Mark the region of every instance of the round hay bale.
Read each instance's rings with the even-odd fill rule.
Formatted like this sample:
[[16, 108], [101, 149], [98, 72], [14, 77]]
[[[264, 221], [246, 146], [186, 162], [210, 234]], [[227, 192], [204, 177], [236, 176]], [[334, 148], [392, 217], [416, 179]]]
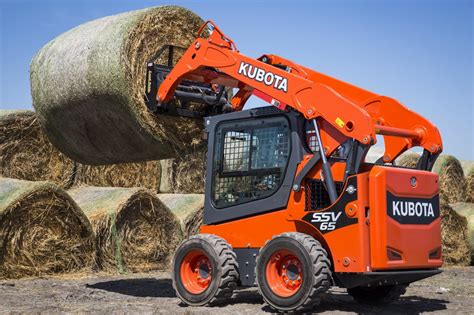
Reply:
[[442, 200], [440, 206], [442, 245], [443, 260], [446, 265], [457, 265], [466, 266], [470, 264], [470, 248], [468, 236], [467, 218], [459, 214], [449, 205]]
[[204, 193], [205, 185], [205, 157], [207, 148], [202, 146], [192, 151], [188, 151], [188, 153], [181, 153], [180, 157], [173, 159], [161, 160], [161, 168], [160, 193], [171, 193], [200, 194]]
[[199, 233], [199, 229], [202, 224], [203, 218], [204, 196], [203, 194], [158, 194], [158, 198], [164, 203], [179, 220], [183, 229], [185, 238], [189, 238], [189, 236]]
[[41, 276], [49, 274], [71, 272], [92, 266], [94, 249], [92, 228], [87, 218], [73, 200], [59, 187], [49, 182], [33, 182], [4, 178], [0, 178], [0, 278], [18, 278], [28, 276]]
[[465, 201], [467, 202], [474, 203], [474, 167], [472, 167], [467, 174], [466, 181], [466, 197]]
[[186, 236], [186, 238], [188, 238], [193, 235], [200, 233], [200, 228], [203, 224], [204, 207], [201, 207], [187, 217], [184, 222], [184, 232]]
[[32, 181], [52, 181], [64, 188], [71, 186], [74, 178], [74, 162], [59, 152], [49, 141], [43, 132], [35, 113], [31, 111], [21, 110], [17, 111], [0, 111], [0, 176]]
[[401, 156], [396, 159], [396, 164], [397, 166], [401, 166], [409, 168], [416, 168], [418, 162], [420, 158], [420, 155], [417, 154], [412, 152], [408, 152], [401, 155]]
[[155, 192], [159, 192], [161, 167], [159, 161], [148, 161], [150, 162], [134, 163], [128, 163], [97, 166], [79, 164], [77, 170], [74, 183], [76, 186], [83, 185], [105, 187], [142, 187], [147, 188]]
[[[159, 49], [166, 45], [170, 44], [187, 48], [195, 39], [197, 31], [203, 22], [197, 15], [186, 9], [175, 6], [162, 6], [133, 11], [98, 19], [81, 25], [59, 36], [44, 46], [34, 57], [30, 66], [31, 87], [33, 104], [51, 142], [62, 152], [73, 159], [84, 164], [97, 165], [136, 162], [173, 158], [178, 150], [182, 150], [200, 141], [202, 120], [151, 114], [144, 103], [144, 83], [147, 63]], [[177, 49], [176, 60], [180, 57]], [[163, 56], [163, 62], [168, 56]]]
[[452, 205], [453, 209], [460, 215], [465, 217], [467, 220], [467, 228], [468, 228], [467, 232], [469, 240], [471, 253], [471, 264], [474, 264], [474, 203], [464, 203], [460, 202], [462, 203], [457, 203]]
[[461, 165], [463, 169], [465, 175], [467, 176], [471, 170], [472, 169], [474, 168], [474, 160], [460, 160]]
[[439, 175], [440, 194], [448, 203], [452, 203], [461, 202], [465, 200], [466, 190], [466, 181], [462, 167], [459, 161], [454, 157], [450, 155], [440, 155], [436, 161], [432, 170]]
[[83, 210], [91, 222], [96, 236], [96, 266], [100, 269], [104, 270], [124, 272], [128, 271], [136, 272], [167, 268], [174, 249], [182, 239], [182, 234], [179, 223], [175, 217], [151, 191], [141, 188], [84, 187], [70, 189], [70, 195]]

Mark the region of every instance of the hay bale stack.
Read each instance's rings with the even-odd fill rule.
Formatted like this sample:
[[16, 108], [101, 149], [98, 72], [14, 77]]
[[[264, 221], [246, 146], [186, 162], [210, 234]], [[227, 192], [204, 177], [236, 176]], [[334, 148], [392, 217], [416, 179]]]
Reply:
[[155, 192], [158, 192], [160, 184], [160, 179], [161, 167], [159, 161], [148, 161], [150, 162], [134, 163], [128, 163], [97, 166], [79, 164], [77, 170], [74, 182], [76, 186], [83, 185], [105, 187], [142, 187], [147, 188]]
[[474, 203], [474, 167], [472, 167], [467, 174], [466, 181], [466, 196], [465, 201], [467, 202]]
[[121, 188], [89, 187], [83, 186], [70, 190], [70, 195], [83, 210], [91, 222], [96, 236], [96, 266], [101, 270], [122, 272], [129, 271], [136, 272], [167, 268], [171, 257], [175, 248], [182, 238], [182, 233], [178, 221], [170, 211], [156, 197], [151, 191], [140, 188]]
[[200, 146], [192, 151], [188, 151], [188, 153], [181, 153], [179, 157], [174, 159], [161, 160], [161, 169], [160, 192], [163, 193], [190, 194], [203, 194], [205, 187], [205, 157], [207, 148], [204, 146]]
[[[196, 14], [184, 8], [173, 6], [161, 6], [106, 17], [83, 24], [57, 37], [42, 48], [33, 58], [30, 68], [31, 85], [33, 104], [51, 142], [62, 152], [73, 159], [84, 164], [101, 165], [116, 163], [124, 163], [173, 158], [177, 150], [182, 150], [200, 141], [202, 120], [151, 114], [146, 107], [144, 100], [144, 83], [146, 71], [146, 64], [161, 47], [168, 44], [187, 47], [194, 41], [197, 31], [203, 22]], [[163, 56], [163, 62], [168, 56]]]
[[417, 154], [412, 152], [406, 152], [396, 159], [396, 164], [397, 166], [401, 166], [409, 168], [416, 168], [418, 162], [420, 157], [421, 156]]
[[0, 176], [33, 181], [51, 181], [56, 183], [62, 187], [66, 188], [72, 185], [74, 176], [74, 162], [72, 161], [55, 149], [44, 134], [35, 113], [31, 111], [22, 110], [24, 111], [0, 111]]
[[465, 200], [466, 190], [466, 181], [462, 167], [459, 161], [454, 157], [450, 155], [440, 155], [434, 164], [433, 171], [439, 175], [440, 195], [449, 203], [461, 202]]
[[61, 188], [49, 182], [32, 182], [13, 179], [0, 178], [0, 278], [18, 278], [28, 276], [39, 276], [56, 273], [71, 272], [92, 266], [94, 249], [92, 228], [88, 220], [76, 204]]
[[453, 209], [460, 215], [465, 217], [467, 220], [467, 232], [469, 240], [471, 253], [471, 264], [474, 264], [474, 203], [457, 203], [452, 205]]
[[466, 217], [459, 214], [448, 204], [442, 199], [440, 206], [442, 244], [443, 258], [445, 265], [457, 265], [466, 266], [470, 264], [470, 248], [468, 236], [468, 223]]
[[187, 238], [192, 235], [199, 233], [199, 229], [203, 222], [204, 194], [158, 194], [158, 198], [165, 204], [178, 219], [180, 222], [184, 233], [184, 237]]

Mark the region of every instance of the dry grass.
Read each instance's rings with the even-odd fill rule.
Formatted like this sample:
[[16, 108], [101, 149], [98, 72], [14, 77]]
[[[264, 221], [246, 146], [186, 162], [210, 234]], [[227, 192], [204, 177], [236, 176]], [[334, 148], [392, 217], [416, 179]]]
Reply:
[[178, 156], [176, 152], [180, 152], [200, 143], [202, 120], [151, 114], [146, 107], [144, 100], [144, 83], [147, 61], [163, 46], [169, 44], [187, 47], [194, 41], [196, 33], [203, 21], [189, 10], [174, 6], [163, 6], [128, 12], [99, 19], [83, 24], [59, 36], [44, 46], [34, 57], [30, 67], [33, 104], [50, 140], [59, 150], [75, 160], [84, 164], [97, 165], [138, 162], [171, 158]]
[[62, 187], [66, 188], [72, 185], [74, 178], [75, 165], [72, 161], [55, 149], [44, 134], [42, 129], [34, 112], [30, 111], [0, 111], [0, 176], [33, 181], [51, 181], [56, 183]]
[[133, 188], [78, 187], [70, 191], [71, 196], [85, 212], [92, 224], [96, 237], [96, 267], [102, 270], [123, 272], [128, 271], [136, 272], [167, 268], [176, 245], [182, 240], [182, 233], [179, 223], [172, 213], [160, 202], [152, 192], [145, 189]]
[[57, 273], [74, 272], [92, 266], [93, 258], [93, 235], [90, 223], [71, 198], [57, 186], [47, 182], [30, 182], [4, 178], [0, 178], [0, 278], [18, 278], [28, 276], [40, 276]]

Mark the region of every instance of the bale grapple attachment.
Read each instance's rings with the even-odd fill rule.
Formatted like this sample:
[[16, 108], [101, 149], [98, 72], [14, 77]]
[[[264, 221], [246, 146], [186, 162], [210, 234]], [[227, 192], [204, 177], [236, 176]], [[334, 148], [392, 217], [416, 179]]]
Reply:
[[[147, 69], [145, 87], [145, 101], [149, 110], [158, 114], [162, 114], [198, 118], [221, 113], [227, 109], [231, 108], [228, 99], [226, 87], [218, 85], [188, 80], [182, 80], [177, 87], [172, 100], [165, 103], [158, 102], [156, 97], [159, 87], [173, 68], [174, 64], [175, 53], [180, 50], [184, 50], [184, 48], [170, 45], [166, 45], [157, 52], [147, 64]], [[155, 60], [162, 60], [167, 59], [167, 64], [161, 64]]]

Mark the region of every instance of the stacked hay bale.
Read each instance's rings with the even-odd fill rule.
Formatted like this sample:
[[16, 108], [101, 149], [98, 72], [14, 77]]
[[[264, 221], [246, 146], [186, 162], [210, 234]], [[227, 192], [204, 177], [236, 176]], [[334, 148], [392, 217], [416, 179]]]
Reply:
[[0, 175], [6, 177], [34, 181], [52, 181], [64, 188], [68, 188], [73, 185], [84, 185], [122, 187], [145, 187], [157, 192], [159, 187], [161, 169], [159, 161], [153, 161], [137, 163], [128, 163], [96, 166], [80, 164], [71, 160], [57, 150], [50, 142], [43, 131], [34, 112], [25, 110], [11, 111], [1, 110], [0, 115]]
[[470, 203], [474, 203], [474, 167], [471, 167], [467, 174], [466, 181], [466, 196], [465, 201]]
[[470, 245], [470, 250], [471, 264], [474, 264], [474, 203], [457, 203], [452, 205], [453, 209], [461, 216], [465, 217], [467, 221], [467, 233]]
[[441, 207], [440, 211], [442, 232], [442, 246], [444, 263], [448, 265], [459, 265], [466, 266], [470, 264], [471, 258], [470, 247], [468, 233], [468, 222], [465, 216], [458, 214], [446, 201], [442, 200], [441, 203]]
[[402, 155], [398, 158], [396, 160], [396, 164], [397, 166], [401, 166], [409, 168], [414, 168], [416, 167], [420, 157], [421, 156], [416, 153], [410, 152], [407, 153]]
[[78, 164], [76, 175], [74, 181], [74, 186], [84, 185], [104, 187], [142, 187], [147, 188], [155, 192], [159, 192], [161, 173], [160, 161], [148, 161], [150, 162], [132, 163], [126, 163], [98, 166]]
[[163, 193], [168, 193], [187, 194], [191, 193], [200, 194], [204, 193], [205, 185], [205, 159], [207, 147], [204, 145], [196, 147], [193, 151], [182, 152], [180, 156], [174, 159], [161, 160], [161, 169], [160, 192]]
[[[197, 31], [203, 22], [198, 16], [186, 9], [174, 6], [161, 6], [106, 17], [83, 24], [57, 37], [42, 48], [33, 59], [30, 67], [33, 104], [39, 116], [40, 121], [52, 143], [62, 152], [71, 158], [83, 164], [98, 165], [117, 163], [126, 163], [173, 158], [177, 156], [176, 152], [182, 152], [199, 143], [203, 120], [152, 114], [148, 109], [144, 101], [144, 81], [146, 73], [146, 65], [159, 49], [168, 44], [184, 47], [188, 47], [195, 39]], [[174, 59], [180, 58], [178, 53]], [[163, 62], [168, 56], [163, 56]]]
[[74, 162], [62, 154], [52, 145], [44, 134], [42, 129], [34, 112], [25, 110], [23, 111], [0, 111], [0, 176], [33, 181], [51, 181], [56, 183], [60, 186], [66, 188], [72, 185], [74, 180], [75, 165]]
[[88, 220], [72, 199], [58, 186], [49, 182], [32, 182], [13, 179], [0, 178], [0, 278], [18, 278], [28, 276], [41, 276], [49, 274], [75, 271], [92, 266], [94, 249], [92, 228]]
[[464, 174], [463, 169], [458, 159], [450, 155], [440, 155], [434, 165], [433, 169], [439, 176], [440, 195], [449, 203], [461, 202], [465, 200], [466, 192], [466, 180]]
[[84, 211], [91, 223], [96, 236], [96, 266], [102, 270], [117, 271], [121, 272], [128, 271], [136, 272], [167, 268], [174, 249], [182, 239], [182, 233], [179, 223], [175, 217], [152, 192], [141, 188], [123, 188], [89, 187], [76, 187], [68, 192]]
[[158, 194], [158, 198], [164, 203], [179, 220], [183, 229], [185, 238], [190, 238], [188, 237], [199, 233], [199, 229], [203, 222], [204, 194]]

